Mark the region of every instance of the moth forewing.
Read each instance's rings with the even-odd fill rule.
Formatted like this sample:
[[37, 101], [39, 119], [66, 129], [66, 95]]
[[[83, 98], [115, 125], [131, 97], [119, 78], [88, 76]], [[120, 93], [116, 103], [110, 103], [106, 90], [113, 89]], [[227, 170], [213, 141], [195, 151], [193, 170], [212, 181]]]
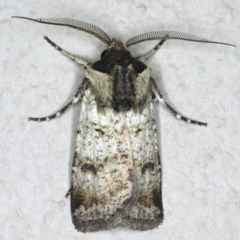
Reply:
[[[143, 62], [153, 55], [163, 44], [166, 40], [173, 39], [230, 45], [230, 44], [209, 41], [192, 35], [169, 31], [153, 32], [140, 35], [129, 39], [126, 44], [110, 38], [103, 30], [91, 24], [71, 19], [41, 19], [33, 19], [22, 17], [17, 17], [48, 24], [66, 26], [89, 33], [110, 46], [101, 54], [101, 59], [92, 64], [78, 56], [73, 55], [59, 47], [47, 37], [44, 38], [56, 49], [66, 56], [85, 67], [85, 78], [70, 102], [56, 113], [46, 117], [28, 119], [32, 121], [44, 121], [53, 119], [60, 116], [73, 104], [81, 100], [81, 108], [77, 134], [76, 146], [72, 168], [72, 180], [71, 187], [68, 193], [71, 197], [71, 207], [73, 223], [78, 231], [87, 232], [108, 229], [121, 225], [138, 230], [146, 230], [155, 228], [162, 223], [164, 215], [162, 201], [161, 178], [161, 168], [157, 138], [157, 133], [153, 107], [153, 102], [157, 100], [165, 105], [177, 119], [193, 124], [205, 126], [208, 124], [186, 118], [172, 108], [164, 99], [151, 75], [151, 70]], [[149, 52], [137, 59], [132, 57], [126, 46], [153, 39], [161, 40], [157, 46]]]

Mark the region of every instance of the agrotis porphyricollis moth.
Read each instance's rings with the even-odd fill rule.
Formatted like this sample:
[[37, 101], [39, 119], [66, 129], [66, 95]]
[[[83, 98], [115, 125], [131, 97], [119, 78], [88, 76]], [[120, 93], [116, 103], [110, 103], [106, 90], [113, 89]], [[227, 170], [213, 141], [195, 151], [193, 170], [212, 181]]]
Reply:
[[[175, 31], [164, 31], [150, 32], [136, 36], [128, 40], [125, 44], [109, 37], [103, 30], [91, 24], [71, 19], [47, 18], [32, 19], [23, 17], [16, 17], [47, 24], [66, 26], [90, 33], [109, 46], [102, 52], [100, 60], [91, 64], [81, 58], [71, 54], [62, 49], [48, 38], [44, 37], [52, 46], [66, 56], [85, 67], [85, 77], [75, 95], [69, 103], [56, 113], [47, 117], [37, 118], [29, 118], [29, 120], [40, 122], [53, 119], [60, 116], [72, 105], [81, 101], [81, 109], [77, 135], [76, 148], [72, 168], [72, 180], [71, 187], [68, 193], [71, 197], [72, 221], [78, 231], [87, 232], [113, 228], [119, 225], [123, 225], [131, 229], [146, 230], [155, 228], [162, 223], [164, 215], [162, 202], [161, 181], [161, 169], [157, 139], [157, 133], [153, 110], [153, 104], [156, 99], [165, 105], [173, 114], [176, 118], [195, 125], [208, 126], [205, 123], [189, 119], [181, 115], [170, 106], [164, 99], [151, 75], [151, 69], [143, 63], [159, 49], [167, 39], [177, 39], [198, 42], [224, 44], [234, 46], [230, 44], [211, 41], [195, 36]], [[132, 57], [127, 47], [144, 41], [157, 40], [162, 40], [148, 53], [138, 58]]]

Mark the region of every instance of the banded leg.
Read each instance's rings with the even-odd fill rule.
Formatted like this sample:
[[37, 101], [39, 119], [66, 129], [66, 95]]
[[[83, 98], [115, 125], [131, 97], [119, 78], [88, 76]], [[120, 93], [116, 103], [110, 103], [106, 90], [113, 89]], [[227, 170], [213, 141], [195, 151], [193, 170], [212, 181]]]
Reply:
[[91, 64], [89, 63], [83, 59], [74, 55], [73, 55], [66, 51], [61, 48], [53, 42], [46, 36], [44, 36], [44, 39], [56, 49], [59, 51], [65, 56], [80, 64], [85, 66], [89, 66]]
[[173, 114], [178, 120], [182, 120], [190, 124], [193, 124], [203, 126], [207, 126], [207, 123], [202, 122], [190, 119], [183, 116], [172, 108], [164, 99], [157, 86], [154, 80], [152, 79], [151, 78], [152, 84], [152, 90], [158, 101], [162, 103], [166, 106], [168, 110], [170, 110]]
[[155, 53], [163, 44], [166, 40], [165, 38], [164, 40], [162, 40], [150, 51], [146, 54], [138, 58], [139, 61], [143, 62], [145, 61]]
[[88, 86], [89, 85], [89, 81], [86, 79], [84, 79], [76, 94], [74, 96], [72, 100], [61, 109], [57, 112], [56, 113], [49, 116], [44, 117], [40, 118], [35, 118], [29, 117], [28, 120], [31, 121], [36, 121], [40, 122], [45, 121], [49, 121], [57, 117], [59, 117], [69, 108], [74, 104], [78, 102], [81, 99], [84, 92]]

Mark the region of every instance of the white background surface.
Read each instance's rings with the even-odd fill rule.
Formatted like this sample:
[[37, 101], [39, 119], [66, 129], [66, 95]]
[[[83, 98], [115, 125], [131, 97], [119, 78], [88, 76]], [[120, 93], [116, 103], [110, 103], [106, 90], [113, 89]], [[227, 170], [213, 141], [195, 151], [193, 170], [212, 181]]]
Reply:
[[[20, 1], [1, 1], [0, 68], [1, 75], [0, 88], [1, 110], [0, 117], [0, 239], [98, 239], [227, 239], [231, 240], [240, 239], [240, 152], [239, 148], [240, 138], [240, 15], [240, 1], [188, 1], [158, 0], [146, 1], [119, 1], [62, 0]], [[24, 20], [9, 18], [13, 15], [32, 17], [70, 17], [94, 24], [106, 31], [109, 35], [125, 42], [131, 37], [145, 32], [157, 30], [175, 30], [193, 34], [213, 40], [234, 43], [238, 48], [219, 45], [195, 43], [174, 40], [166, 42], [160, 51], [146, 63], [153, 69], [153, 76], [168, 101], [181, 113], [194, 119], [208, 122], [208, 128], [189, 125], [175, 119], [163, 106], [157, 105], [160, 153], [162, 158], [163, 176], [163, 200], [165, 215], [164, 223], [157, 229], [144, 232], [135, 231], [120, 227], [111, 230], [85, 234], [77, 232], [71, 222], [70, 203], [64, 196], [70, 185], [70, 174], [80, 105], [73, 108], [59, 119], [44, 123], [26, 122], [27, 116], [38, 117], [52, 114], [72, 98], [84, 75], [82, 67], [63, 56], [42, 39], [45, 34], [63, 48], [92, 62], [98, 60], [106, 46], [96, 38], [88, 34], [68, 28], [40, 24]], [[151, 41], [129, 48], [134, 57], [149, 51], [157, 42]]]

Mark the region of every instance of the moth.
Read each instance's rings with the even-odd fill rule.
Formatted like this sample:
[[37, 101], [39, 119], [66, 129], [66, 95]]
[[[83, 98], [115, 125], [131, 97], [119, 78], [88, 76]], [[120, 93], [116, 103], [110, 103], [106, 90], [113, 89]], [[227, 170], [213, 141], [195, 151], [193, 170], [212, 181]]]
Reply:
[[[189, 34], [173, 31], [160, 31], [144, 33], [128, 40], [125, 44], [110, 37], [101, 29], [91, 24], [69, 18], [40, 18], [36, 19], [14, 16], [16, 18], [22, 18], [42, 23], [69, 27], [89, 33], [108, 45], [107, 49], [103, 51], [99, 60], [92, 64], [83, 59], [64, 50], [54, 43], [48, 37], [44, 37], [53, 47], [64, 55], [83, 66], [85, 70], [85, 76], [75, 95], [68, 104], [56, 113], [47, 117], [35, 118], [30, 117], [29, 120], [41, 122], [59, 117], [72, 105], [81, 101], [81, 110], [77, 134], [76, 147], [72, 167], [72, 176], [71, 187], [67, 195], [71, 195], [71, 203], [72, 221], [78, 231], [88, 232], [114, 228], [119, 225], [138, 230], [146, 230], [156, 228], [162, 223], [164, 215], [162, 196], [161, 168], [157, 138], [157, 133], [153, 105], [156, 100], [162, 103], [176, 118], [195, 125], [207, 126], [206, 123], [188, 119], [173, 109], [164, 99], [151, 75], [151, 69], [144, 64], [163, 44], [167, 40], [174, 39], [191, 41], [195, 42], [212, 43], [235, 46], [227, 43], [211, 41]], [[161, 40], [151, 51], [137, 58], [133, 57], [128, 49], [132, 45], [149, 40]]]

